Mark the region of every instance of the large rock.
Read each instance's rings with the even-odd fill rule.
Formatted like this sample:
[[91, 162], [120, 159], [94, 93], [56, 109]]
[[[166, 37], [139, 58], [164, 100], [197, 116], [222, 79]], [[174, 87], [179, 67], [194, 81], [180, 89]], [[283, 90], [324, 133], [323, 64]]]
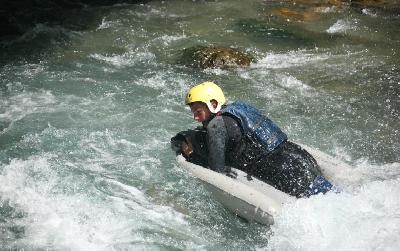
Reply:
[[250, 65], [250, 63], [254, 61], [253, 57], [237, 50], [232, 48], [218, 47], [210, 47], [199, 46], [190, 48], [184, 50], [183, 60], [184, 64], [194, 67], [205, 68], [219, 68], [226, 69], [242, 67], [246, 67]]

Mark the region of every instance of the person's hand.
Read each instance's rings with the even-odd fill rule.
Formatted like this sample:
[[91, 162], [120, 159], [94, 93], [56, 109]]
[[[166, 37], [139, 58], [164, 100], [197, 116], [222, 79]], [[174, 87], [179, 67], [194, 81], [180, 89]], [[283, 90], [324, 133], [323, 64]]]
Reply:
[[231, 178], [236, 179], [238, 175], [237, 172], [233, 171], [229, 169], [229, 171], [228, 169], [225, 173], [226, 175], [227, 176]]
[[189, 157], [193, 152], [193, 146], [189, 139], [185, 140], [187, 141], [183, 141], [181, 147], [182, 153], [185, 157]]

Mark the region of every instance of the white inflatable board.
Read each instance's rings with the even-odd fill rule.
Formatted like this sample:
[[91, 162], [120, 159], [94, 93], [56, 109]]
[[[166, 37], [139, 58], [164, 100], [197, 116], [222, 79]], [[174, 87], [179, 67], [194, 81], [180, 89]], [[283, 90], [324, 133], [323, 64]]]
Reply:
[[[178, 163], [192, 175], [205, 183], [206, 187], [215, 197], [220, 203], [234, 213], [250, 221], [255, 221], [259, 223], [269, 225], [274, 223], [274, 216], [280, 212], [284, 203], [295, 198], [253, 177], [249, 181], [245, 172], [232, 168], [238, 175], [236, 179], [229, 177], [225, 175], [186, 161], [186, 159], [182, 156], [178, 154], [177, 159]], [[326, 177], [335, 183], [340, 183], [336, 176], [340, 176], [340, 173], [349, 172], [352, 167], [343, 162], [338, 160], [327, 154], [307, 146], [300, 145], [305, 149], [315, 158], [320, 166], [322, 171]]]
[[283, 205], [286, 201], [292, 197], [285, 193], [280, 191], [269, 185], [253, 177], [252, 180], [248, 180], [245, 172], [233, 168], [231, 169], [237, 173], [237, 178], [232, 178], [225, 175], [186, 161], [184, 157], [178, 154], [177, 159], [178, 163], [192, 175], [205, 183], [206, 187], [215, 197], [220, 203], [234, 213], [250, 221], [255, 221], [262, 224], [270, 225], [274, 223], [274, 215], [280, 212]]

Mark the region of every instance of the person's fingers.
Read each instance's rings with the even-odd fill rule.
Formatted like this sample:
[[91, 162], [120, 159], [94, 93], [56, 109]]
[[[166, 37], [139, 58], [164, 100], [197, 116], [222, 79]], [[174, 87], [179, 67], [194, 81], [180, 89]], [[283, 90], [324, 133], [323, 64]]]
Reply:
[[193, 153], [193, 149], [190, 143], [188, 145], [186, 142], [182, 142], [182, 151], [185, 156], [188, 156], [192, 154]]

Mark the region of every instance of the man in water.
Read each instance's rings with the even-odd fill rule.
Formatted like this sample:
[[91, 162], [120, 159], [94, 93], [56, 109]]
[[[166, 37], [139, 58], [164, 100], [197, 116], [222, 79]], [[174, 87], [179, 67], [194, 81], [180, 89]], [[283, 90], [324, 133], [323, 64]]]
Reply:
[[234, 167], [247, 173], [249, 179], [255, 177], [290, 195], [298, 197], [307, 197], [314, 194], [327, 192], [332, 188], [332, 184], [324, 178], [320, 169], [314, 158], [310, 154], [295, 143], [288, 141], [286, 134], [268, 118], [260, 113], [257, 109], [243, 102], [239, 101], [228, 104], [221, 88], [212, 82], [205, 82], [191, 88], [186, 96], [185, 103], [189, 105], [196, 121], [202, 123], [202, 127], [192, 130], [181, 132], [171, 139], [172, 146], [177, 154], [181, 154], [189, 161], [218, 172], [224, 173], [234, 178], [235, 174], [229, 168]]

